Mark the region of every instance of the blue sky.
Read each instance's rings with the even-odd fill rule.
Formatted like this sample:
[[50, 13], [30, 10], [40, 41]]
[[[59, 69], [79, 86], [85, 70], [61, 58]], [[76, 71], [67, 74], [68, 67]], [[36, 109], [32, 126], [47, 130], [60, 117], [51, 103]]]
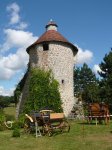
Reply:
[[45, 26], [51, 18], [59, 25], [58, 31], [71, 42], [77, 46], [79, 50], [76, 61], [77, 65], [82, 65], [85, 61], [94, 72], [100, 68], [98, 66], [104, 58], [105, 54], [109, 52], [112, 46], [112, 0], [46, 0], [2, 0], [0, 2], [0, 63], [0, 95], [12, 95], [13, 91], [17, 84], [24, 74], [28, 60], [28, 56], [25, 50], [31, 44], [45, 31]]

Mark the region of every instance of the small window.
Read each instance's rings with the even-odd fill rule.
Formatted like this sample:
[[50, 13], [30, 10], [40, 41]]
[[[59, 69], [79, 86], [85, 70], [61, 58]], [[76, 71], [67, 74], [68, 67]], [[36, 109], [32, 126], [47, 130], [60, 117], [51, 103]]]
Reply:
[[43, 50], [45, 51], [49, 50], [49, 45], [46, 43], [44, 43], [43, 46]]
[[62, 84], [64, 84], [64, 80], [62, 78]]

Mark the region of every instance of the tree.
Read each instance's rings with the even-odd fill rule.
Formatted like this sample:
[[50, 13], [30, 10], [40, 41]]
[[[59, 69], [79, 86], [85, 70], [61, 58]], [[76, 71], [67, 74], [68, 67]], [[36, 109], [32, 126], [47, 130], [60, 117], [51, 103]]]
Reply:
[[10, 96], [0, 96], [0, 107], [3, 108], [8, 107], [10, 104], [11, 103], [13, 102], [13, 96], [9, 97]]
[[61, 101], [59, 90], [59, 85], [57, 81], [56, 81], [51, 73], [51, 71], [45, 71], [38, 68], [34, 69], [33, 68], [30, 72], [29, 90], [29, 95], [26, 101], [24, 108], [24, 112], [29, 112], [33, 110], [40, 110], [41, 108], [48, 107], [52, 109], [56, 112], [62, 112]]
[[99, 67], [100, 65], [101, 72], [99, 72], [100, 77], [101, 75], [100, 88], [100, 95], [102, 99], [102, 101], [107, 102], [111, 104], [112, 104], [112, 49], [109, 53], [104, 56], [103, 60], [100, 64]]
[[76, 97], [81, 94], [82, 88], [82, 86], [80, 80], [80, 68], [78, 67], [74, 69], [74, 94]]
[[81, 68], [79, 68], [79, 67], [74, 70], [74, 92], [75, 96], [79, 96], [80, 95], [85, 102], [92, 102], [99, 101], [98, 94], [98, 80], [95, 75], [92, 71], [85, 62]]

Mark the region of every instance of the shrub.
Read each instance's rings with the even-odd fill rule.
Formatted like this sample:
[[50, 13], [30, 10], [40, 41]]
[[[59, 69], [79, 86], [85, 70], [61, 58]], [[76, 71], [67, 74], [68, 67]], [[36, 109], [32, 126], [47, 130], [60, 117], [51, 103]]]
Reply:
[[25, 118], [25, 114], [20, 114], [18, 120], [18, 124], [20, 128], [23, 128], [24, 127], [24, 123], [26, 116]]
[[12, 123], [12, 128], [11, 129], [19, 128], [23, 128], [24, 126], [25, 114], [20, 114], [18, 120], [14, 121], [13, 125]]
[[60, 96], [59, 87], [59, 83], [56, 81], [51, 73], [51, 71], [45, 71], [38, 68], [34, 69], [32, 69], [30, 73], [29, 90], [29, 94], [24, 107], [24, 112], [27, 113], [31, 112], [33, 110], [39, 110], [46, 107], [51, 108], [56, 112], [62, 112], [62, 108], [61, 105], [62, 104]]
[[17, 128], [19, 128], [18, 122], [16, 121], [12, 124], [12, 128], [11, 129], [13, 130]]
[[3, 108], [8, 107], [11, 102], [12, 97], [6, 96], [1, 96], [0, 94], [0, 107]]
[[20, 130], [17, 128], [16, 128], [13, 130], [12, 137], [20, 137]]

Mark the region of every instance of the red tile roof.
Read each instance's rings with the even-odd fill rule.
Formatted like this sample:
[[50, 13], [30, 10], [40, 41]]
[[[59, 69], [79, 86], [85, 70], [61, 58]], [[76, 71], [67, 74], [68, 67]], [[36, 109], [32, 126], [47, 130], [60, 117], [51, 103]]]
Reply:
[[65, 43], [72, 47], [75, 53], [78, 51], [77, 47], [76, 47], [65, 38], [58, 32], [54, 30], [49, 30], [47, 31], [35, 42], [30, 46], [27, 48], [27, 52], [29, 53], [30, 48], [31, 48], [36, 45], [39, 44], [46, 42], [52, 42], [50, 41], [55, 42], [53, 41], [57, 42], [60, 42]]

